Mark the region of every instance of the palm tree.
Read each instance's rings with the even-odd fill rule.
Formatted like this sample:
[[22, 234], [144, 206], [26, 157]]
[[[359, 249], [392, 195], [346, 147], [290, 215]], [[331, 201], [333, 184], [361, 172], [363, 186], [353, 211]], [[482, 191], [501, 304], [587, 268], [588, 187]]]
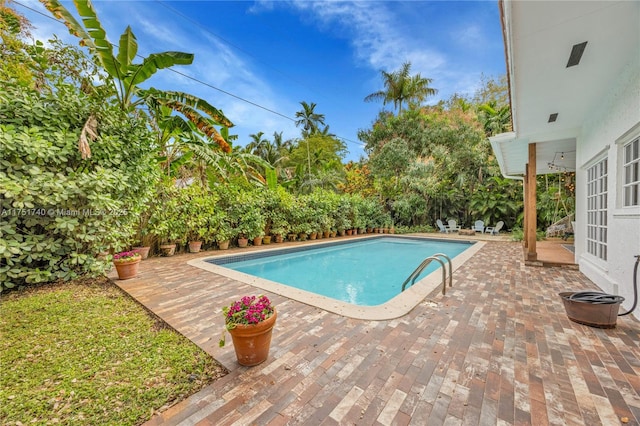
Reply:
[[295, 117], [298, 119], [295, 122], [296, 127], [303, 126], [302, 136], [305, 138], [318, 131], [320, 125], [325, 125], [324, 119], [326, 115], [317, 113], [314, 110], [317, 105], [314, 103], [309, 104], [304, 101], [300, 102], [303, 109], [295, 113]]
[[402, 113], [402, 104], [405, 102], [415, 102], [419, 103], [423, 101], [428, 97], [438, 93], [436, 89], [429, 87], [433, 79], [424, 78], [419, 74], [410, 76], [411, 62], [405, 62], [399, 70], [391, 73], [383, 70], [380, 71], [385, 89], [373, 93], [364, 98], [365, 102], [369, 102], [382, 100], [384, 105], [392, 101], [395, 108], [398, 108], [398, 114]]
[[274, 131], [273, 136], [273, 143], [276, 150], [281, 151], [287, 151], [291, 149], [292, 145], [292, 140], [283, 140], [283, 133], [282, 131], [278, 133]]
[[246, 145], [245, 150], [253, 154], [264, 158], [265, 154], [267, 150], [267, 146], [270, 142], [265, 138], [263, 138], [264, 134], [261, 130], [259, 133], [249, 135], [252, 139], [250, 143]]
[[316, 104], [314, 103], [309, 104], [305, 101], [299, 102], [303, 108], [301, 111], [296, 112], [296, 118], [299, 119], [295, 121], [296, 126], [303, 126], [302, 136], [306, 139], [307, 143], [308, 169], [309, 174], [311, 174], [311, 163], [308, 137], [319, 131], [319, 125], [325, 125], [324, 121], [325, 117], [324, 114], [319, 114], [314, 111]]

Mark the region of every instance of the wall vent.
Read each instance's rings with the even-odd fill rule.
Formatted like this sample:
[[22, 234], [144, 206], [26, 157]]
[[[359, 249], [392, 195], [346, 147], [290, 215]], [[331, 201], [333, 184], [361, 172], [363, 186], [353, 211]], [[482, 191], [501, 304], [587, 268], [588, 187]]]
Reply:
[[568, 62], [566, 66], [568, 68], [579, 64], [580, 61], [586, 47], [587, 41], [580, 43], [573, 46], [570, 55]]

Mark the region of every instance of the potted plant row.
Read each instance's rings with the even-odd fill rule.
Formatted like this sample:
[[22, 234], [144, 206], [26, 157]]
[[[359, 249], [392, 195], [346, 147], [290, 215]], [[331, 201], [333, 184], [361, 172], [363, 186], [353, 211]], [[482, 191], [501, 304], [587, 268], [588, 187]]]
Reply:
[[248, 245], [250, 241], [255, 245], [282, 242], [287, 236], [290, 240], [324, 238], [348, 233], [357, 234], [376, 231], [383, 233], [386, 227], [392, 229], [390, 217], [379, 202], [373, 199], [365, 199], [357, 195], [339, 194], [324, 190], [317, 190], [310, 194], [294, 196], [280, 187], [273, 189], [263, 188], [250, 190], [227, 184], [222, 191], [215, 187], [209, 188], [195, 183], [185, 188], [178, 188], [173, 180], [167, 180], [160, 185], [155, 198], [157, 202], [151, 207], [149, 216], [141, 220], [139, 240], [142, 235], [153, 236], [167, 256], [174, 253], [178, 242], [188, 244], [190, 252], [198, 252], [203, 245], [211, 246], [215, 243], [222, 250], [235, 240], [239, 246]]

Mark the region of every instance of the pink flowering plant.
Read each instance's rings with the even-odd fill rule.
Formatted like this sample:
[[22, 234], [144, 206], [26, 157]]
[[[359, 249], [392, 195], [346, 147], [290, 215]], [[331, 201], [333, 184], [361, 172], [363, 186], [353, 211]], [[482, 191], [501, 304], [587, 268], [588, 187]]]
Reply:
[[134, 260], [142, 256], [136, 251], [124, 251], [126, 252], [121, 252], [114, 255], [113, 257], [113, 261], [116, 262], [122, 262]]
[[254, 296], [243, 296], [240, 300], [236, 301], [229, 306], [224, 307], [222, 311], [225, 318], [225, 329], [222, 337], [218, 345], [222, 348], [225, 344], [226, 331], [231, 330], [238, 325], [246, 325], [257, 324], [271, 317], [274, 312], [274, 308], [267, 296], [262, 295], [258, 297]]

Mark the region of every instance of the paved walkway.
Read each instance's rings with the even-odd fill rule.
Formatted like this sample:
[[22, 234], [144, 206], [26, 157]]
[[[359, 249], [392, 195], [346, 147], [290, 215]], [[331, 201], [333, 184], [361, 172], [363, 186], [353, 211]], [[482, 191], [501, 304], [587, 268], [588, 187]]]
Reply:
[[144, 260], [139, 278], [116, 282], [135, 298], [230, 369], [230, 374], [150, 420], [148, 425], [276, 425], [293, 424], [316, 425], [479, 425], [516, 424], [593, 425], [640, 424], [640, 322], [628, 316], [619, 318], [615, 329], [603, 330], [577, 324], [568, 320], [557, 292], [594, 287], [580, 272], [565, 268], [524, 267], [521, 243], [491, 242], [454, 274], [453, 290], [423, 302], [400, 320], [368, 321], [349, 319], [269, 293], [279, 311], [269, 359], [255, 368], [238, 367], [232, 347], [220, 349], [216, 346], [223, 326], [221, 308], [242, 295], [258, 293], [254, 288], [187, 265], [186, 261], [201, 254]]

